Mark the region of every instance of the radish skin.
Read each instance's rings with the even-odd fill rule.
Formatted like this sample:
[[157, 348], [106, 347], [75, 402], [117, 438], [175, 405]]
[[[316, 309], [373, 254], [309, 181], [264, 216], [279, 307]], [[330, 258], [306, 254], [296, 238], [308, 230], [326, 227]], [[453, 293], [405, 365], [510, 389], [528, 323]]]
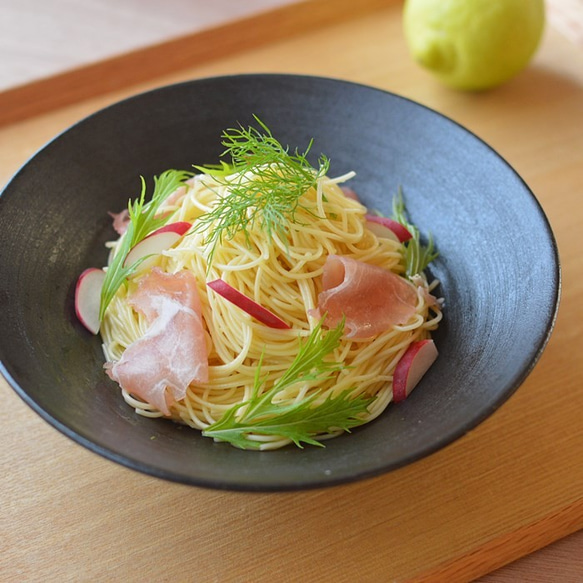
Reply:
[[372, 232], [379, 238], [389, 239], [400, 243], [398, 236], [392, 230], [380, 223], [372, 221], [367, 220], [366, 223], [367, 228]]
[[179, 221], [165, 225], [154, 231], [146, 237], [146, 239], [160, 233], [168, 232], [172, 232], [176, 233], [182, 237], [190, 228], [192, 226], [190, 222], [184, 221]]
[[433, 340], [429, 339], [419, 341], [413, 342], [407, 349], [397, 364], [393, 377], [393, 400], [395, 403], [405, 400], [437, 358], [438, 352]]
[[235, 305], [260, 322], [272, 328], [281, 329], [290, 329], [290, 326], [273, 313], [243, 294], [221, 279], [218, 279], [207, 283], [207, 286], [221, 296]]
[[[146, 237], [134, 246], [128, 254], [124, 262], [124, 267], [129, 267], [142, 258], [151, 255], [158, 255], [164, 251], [174, 246], [191, 227], [191, 223], [181, 221], [163, 226]], [[142, 270], [150, 266], [155, 262], [155, 257], [143, 261], [138, 269]]]
[[78, 320], [93, 334], [98, 334], [100, 326], [99, 314], [102, 288], [105, 277], [105, 271], [95, 268], [88, 268], [81, 273], [77, 281], [75, 292], [75, 310]]
[[390, 218], [367, 214], [365, 217], [367, 222], [380, 224], [393, 232], [401, 243], [405, 242], [411, 239], [412, 235], [406, 227], [400, 223]]

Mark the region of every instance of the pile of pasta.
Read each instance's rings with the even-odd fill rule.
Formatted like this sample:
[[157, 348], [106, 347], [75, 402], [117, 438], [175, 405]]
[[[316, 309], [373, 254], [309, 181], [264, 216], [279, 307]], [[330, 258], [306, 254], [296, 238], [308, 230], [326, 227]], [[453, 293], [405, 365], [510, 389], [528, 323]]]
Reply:
[[[375, 235], [366, 219], [368, 211], [358, 200], [347, 195], [341, 186], [351, 175], [334, 178], [323, 176], [302, 195], [294, 216], [284, 231], [266, 234], [259, 221], [250, 221], [245, 230], [232, 237], [223, 237], [214, 245], [210, 264], [208, 238], [205, 232], [191, 231], [174, 246], [156, 257], [155, 266], [168, 274], [186, 270], [195, 276], [200, 298], [208, 353], [209, 377], [207, 383], [192, 383], [183, 398], [170, 406], [170, 418], [193, 428], [204, 430], [220, 419], [233, 405], [247, 401], [253, 393], [259, 362], [266, 389], [285, 373], [298, 353], [299, 341], [308, 337], [320, 321], [317, 315], [318, 295], [322, 290], [322, 275], [326, 259], [332, 255], [347, 257], [403, 275], [405, 269], [400, 241]], [[392, 400], [392, 379], [395, 366], [411, 343], [430, 337], [430, 332], [436, 329], [442, 316], [439, 302], [432, 301], [430, 293], [437, 283], [427, 281], [422, 273], [417, 275], [414, 284], [417, 295], [415, 313], [406, 323], [395, 325], [373, 338], [355, 339], [344, 336], [330, 358], [344, 365], [323, 382], [299, 382], [278, 393], [277, 402], [294, 403], [318, 391], [316, 404], [350, 389], [354, 395], [376, 396], [367, 412], [365, 421], [370, 421], [382, 413]], [[126, 285], [121, 287], [108, 308], [101, 329], [106, 360], [113, 363], [120, 359], [126, 348], [146, 333], [149, 322], [127, 302], [145, 273], [139, 268]], [[227, 195], [225, 183], [205, 173], [195, 176], [160, 207], [160, 213], [169, 213], [172, 221], [185, 221], [195, 224], [198, 218], [211, 211], [218, 200]], [[289, 329], [274, 329], [258, 321], [235, 305], [209, 289], [207, 282], [218, 278], [289, 323]], [[163, 416], [156, 408], [123, 390], [124, 400], [141, 415], [152, 417]], [[290, 442], [284, 436], [257, 434], [249, 437], [260, 442], [261, 449], [278, 448]], [[115, 254], [118, 242], [111, 242], [111, 253]]]

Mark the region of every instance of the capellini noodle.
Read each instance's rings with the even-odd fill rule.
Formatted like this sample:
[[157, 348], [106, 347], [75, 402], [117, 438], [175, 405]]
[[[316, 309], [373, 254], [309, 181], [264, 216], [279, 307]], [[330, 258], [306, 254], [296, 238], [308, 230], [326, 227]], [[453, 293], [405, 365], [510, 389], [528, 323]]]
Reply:
[[[252, 394], [259, 359], [266, 390], [288, 369], [298, 352], [299, 339], [307, 338], [320, 321], [311, 312], [318, 306], [318, 295], [322, 289], [323, 267], [329, 255], [345, 256], [404, 275], [402, 244], [392, 239], [379, 237], [367, 228], [365, 216], [368, 211], [361, 203], [346, 196], [339, 185], [352, 177], [352, 173], [334, 179], [322, 175], [301, 197], [293, 219], [286, 224], [284, 232], [268, 237], [258, 221], [249, 221], [244, 231], [231, 238], [223, 237], [215, 246], [210, 265], [207, 233], [190, 231], [175, 247], [162, 252], [155, 265], [170, 274], [187, 269], [195, 275], [201, 304], [209, 357], [209, 379], [207, 383], [189, 385], [185, 398], [172, 404], [169, 415], [173, 420], [203, 431], [217, 421], [234, 405], [248, 400]], [[363, 420], [368, 422], [382, 413], [392, 400], [392, 374], [397, 363], [411, 342], [428, 338], [442, 317], [440, 302], [427, 301], [437, 282], [427, 282], [423, 273], [406, 282], [416, 290], [417, 301], [414, 314], [405, 324], [393, 326], [374, 338], [359, 340], [342, 339], [330, 358], [344, 365], [324, 382], [298, 382], [277, 394], [276, 401], [284, 404], [297, 402], [319, 390], [314, 406], [349, 389], [354, 395], [376, 396]], [[101, 326], [104, 353], [108, 362], [118, 361], [127, 347], [146, 333], [148, 325], [143, 316], [129, 305], [128, 298], [146, 272], [138, 270], [117, 293], [108, 308]], [[197, 218], [211, 210], [219, 199], [228, 195], [226, 184], [210, 175], [196, 175], [177, 196], [170, 197], [160, 208], [160, 213], [171, 212], [169, 222], [186, 221], [196, 224]], [[290, 329], [273, 329], [263, 324], [210, 289], [205, 283], [219, 278], [289, 324]], [[259, 449], [274, 449], [288, 444], [290, 439], [280, 436], [255, 433], [247, 436], [259, 444]], [[149, 417], [159, 417], [163, 414], [122, 389], [124, 400], [140, 414]], [[320, 440], [336, 433], [332, 430], [329, 435], [317, 436]], [[112, 243], [112, 255], [119, 244]]]

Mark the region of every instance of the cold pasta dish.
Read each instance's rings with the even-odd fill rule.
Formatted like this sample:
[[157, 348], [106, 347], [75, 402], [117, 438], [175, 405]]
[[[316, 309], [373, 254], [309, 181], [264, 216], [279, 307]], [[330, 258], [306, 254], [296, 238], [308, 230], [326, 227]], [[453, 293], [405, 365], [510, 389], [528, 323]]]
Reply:
[[433, 294], [439, 282], [427, 280], [426, 267], [437, 255], [430, 237], [424, 244], [417, 228], [408, 222], [401, 192], [393, 198], [388, 217], [364, 206], [346, 184], [355, 173], [330, 178], [330, 161], [323, 155], [313, 165], [307, 160], [312, 143], [302, 152], [284, 147], [257, 117], [257, 125], [226, 130], [221, 137], [225, 150], [220, 164], [194, 167], [194, 171], [169, 170], [155, 177], [151, 196], [143, 178], [141, 195], [112, 218], [119, 238], [111, 242], [108, 266], [84, 270], [77, 282], [75, 304], [78, 318], [91, 331], [102, 336], [106, 374], [119, 385], [124, 399], [138, 414], [148, 417], [165, 417], [201, 431], [204, 436], [244, 449], [265, 450], [289, 445], [322, 445], [323, 441], [377, 418], [391, 402], [403, 401], [438, 356], [431, 336], [442, 316], [442, 301]]

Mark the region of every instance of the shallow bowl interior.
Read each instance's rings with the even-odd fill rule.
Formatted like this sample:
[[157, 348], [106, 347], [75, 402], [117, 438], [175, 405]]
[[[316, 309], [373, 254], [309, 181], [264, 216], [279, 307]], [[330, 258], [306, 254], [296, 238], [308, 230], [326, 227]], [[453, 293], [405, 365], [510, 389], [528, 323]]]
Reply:
[[[75, 125], [48, 144], [19, 171], [0, 196], [0, 369], [20, 396], [47, 421], [79, 443], [108, 458], [151, 475], [193, 485], [236, 490], [286, 490], [326, 486], [380, 474], [426, 456], [458, 438], [488, 416], [514, 392], [533, 367], [550, 334], [558, 302], [559, 272], [556, 244], [546, 218], [528, 186], [499, 155], [477, 137], [449, 119], [414, 102], [377, 89], [330, 79], [282, 75], [246, 75], [199, 80], [154, 90], [110, 106]], [[103, 375], [100, 341], [85, 331], [74, 316], [73, 300], [75, 280], [83, 268], [105, 264], [104, 242], [114, 237], [107, 211], [118, 210], [139, 193], [139, 175], [149, 178], [167, 169], [216, 162], [221, 152], [220, 135], [225, 128], [252, 123], [256, 113], [282, 142], [302, 149], [314, 138], [313, 154], [325, 153], [331, 160], [331, 175], [356, 170], [352, 185], [367, 205], [388, 213], [392, 197], [401, 185], [411, 219], [425, 232], [431, 231], [440, 254], [432, 269], [446, 302], [445, 319], [435, 337], [441, 356], [410, 397], [401, 404], [392, 406], [375, 422], [326, 443], [326, 448], [289, 448], [263, 453], [243, 451], [201, 437], [197, 432], [169, 422], [138, 417], [123, 401], [116, 386]]]

